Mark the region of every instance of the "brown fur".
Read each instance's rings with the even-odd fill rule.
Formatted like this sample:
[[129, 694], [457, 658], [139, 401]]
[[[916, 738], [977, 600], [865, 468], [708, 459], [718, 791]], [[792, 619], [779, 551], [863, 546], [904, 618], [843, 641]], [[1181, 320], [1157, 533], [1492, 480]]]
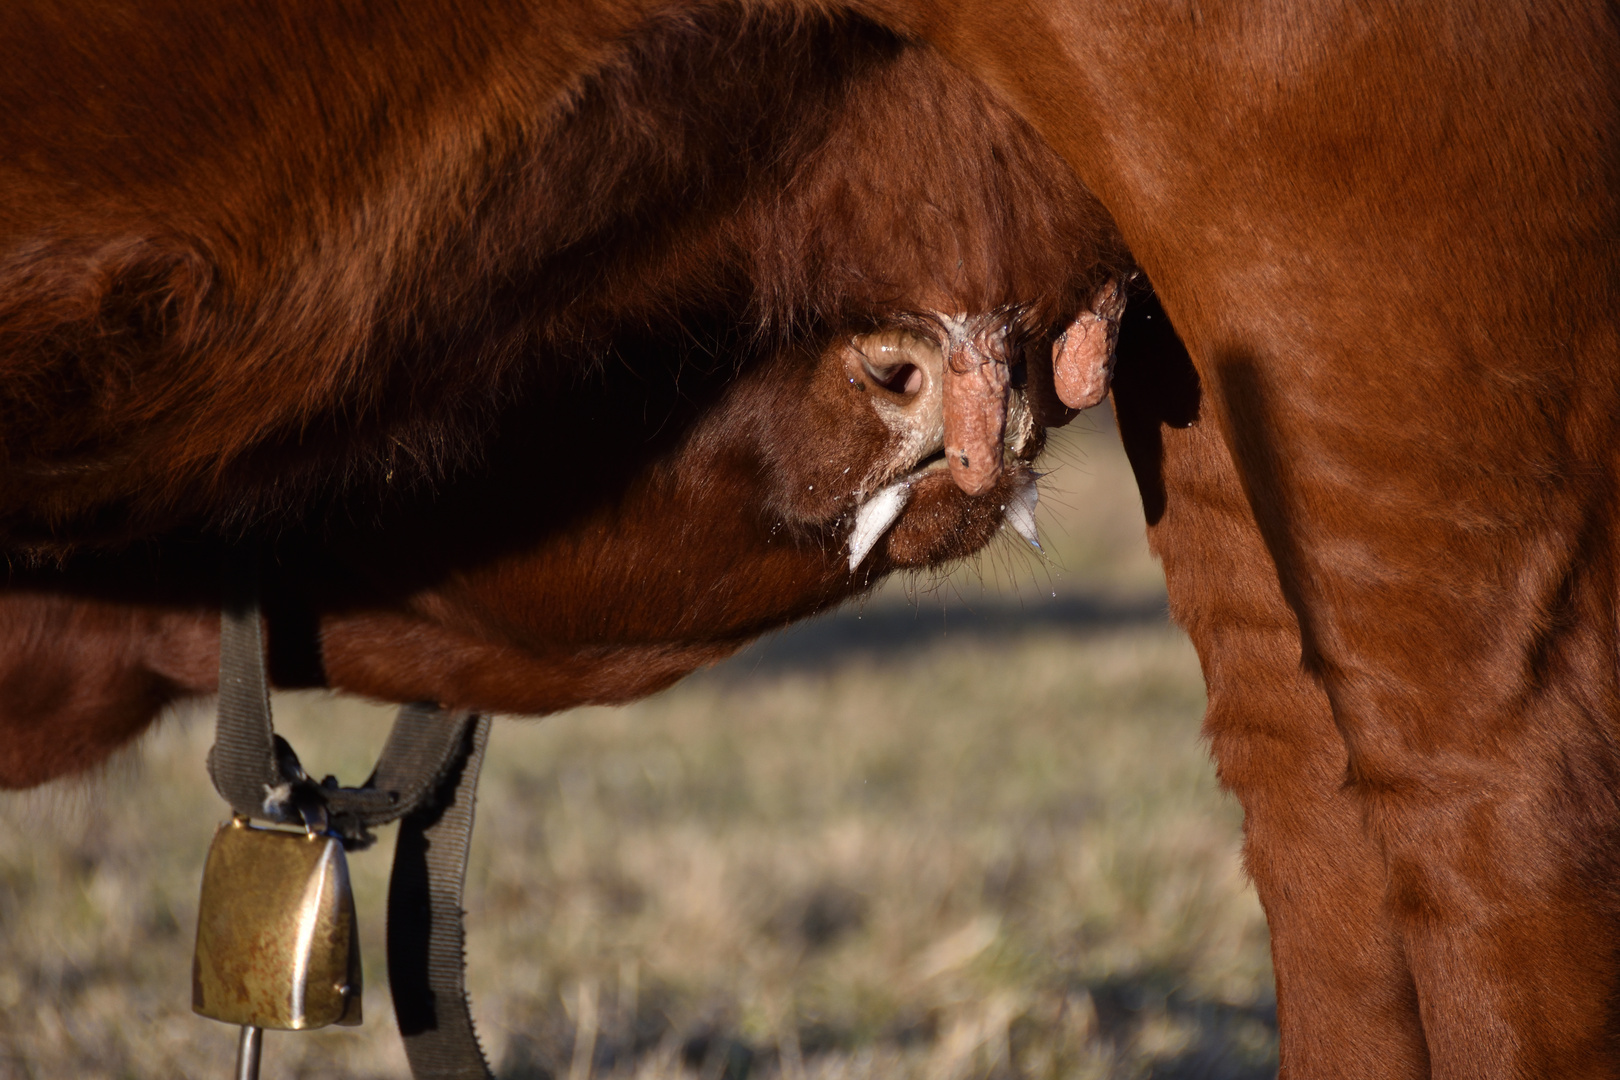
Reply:
[[[781, 159], [726, 179], [725, 216], [658, 202], [656, 181], [637, 196], [669, 216], [622, 236], [602, 225], [600, 259], [553, 259], [560, 290], [587, 276], [590, 287], [550, 317], [553, 339], [527, 342], [535, 373], [509, 387], [510, 400], [484, 418], [487, 461], [434, 489], [384, 474], [381, 497], [359, 487], [327, 512], [279, 522], [266, 572], [273, 675], [282, 686], [320, 685], [385, 699], [539, 715], [581, 703], [633, 700], [733, 651], [762, 632], [845, 599], [895, 568], [927, 565], [977, 550], [997, 534], [1010, 490], [1029, 476], [1022, 462], [996, 469], [988, 492], [969, 498], [940, 470], [916, 480], [907, 510], [853, 574], [845, 549], [859, 498], [915, 469], [918, 460], [891, 460], [901, 440], [881, 419], [877, 399], [905, 397], [850, 374], [850, 337], [885, 327], [945, 341], [936, 312], [1002, 313], [1035, 404], [1067, 419], [1050, 386], [1052, 340], [1103, 280], [1127, 266], [1104, 213], [1030, 131], [931, 53], [855, 23], [756, 23], [732, 19], [741, 41], [716, 45], [711, 24], [674, 20], [654, 26], [603, 79], [649, 94], [669, 72], [697, 65], [678, 47], [747, 62], [754, 77], [826, 82], [828, 73], [783, 70], [805, 57], [766, 38], [784, 27], [831, 51], [837, 93], [822, 86], [819, 115], [769, 114]], [[138, 733], [166, 701], [214, 688], [220, 539], [208, 533], [15, 569], [0, 603], [0, 784], [19, 787], [88, 766]], [[650, 99], [617, 126], [670, 109], [651, 134], [665, 139], [690, 106]], [[524, 189], [542, 223], [522, 235], [581, 225]], [[609, 204], [614, 177], [584, 183], [588, 162], [557, 173]], [[670, 186], [703, 186], [714, 177], [680, 156]], [[566, 396], [546, 380], [545, 366], [572, 371]], [[624, 88], [599, 92], [616, 108], [628, 108]], [[81, 688], [67, 697], [41, 690], [67, 683]]]
[[1210, 689], [1208, 731], [1222, 775], [1246, 808], [1247, 859], [1271, 924], [1285, 1077], [1607, 1077], [1620, 1073], [1620, 716], [1616, 525], [1620, 438], [1616, 134], [1620, 127], [1620, 35], [1609, 9], [1590, 3], [1181, 5], [897, 3], [897, 20], [988, 82], [1055, 145], [1111, 212], [1183, 338], [1198, 385], [1192, 417], [1171, 407], [1188, 399], [1185, 377], [1130, 388], [1122, 333], [1118, 396], [1176, 613], [1198, 647]]
[[[867, 14], [942, 50], [1043, 134], [1107, 208], [1185, 340], [1184, 370], [1119, 389], [1120, 412], [1177, 615], [1197, 644], [1210, 687], [1209, 731], [1222, 774], [1246, 807], [1247, 859], [1272, 925], [1285, 1075], [1317, 1077], [1577, 1077], [1620, 1073], [1620, 760], [1616, 519], [1620, 346], [1615, 334], [1620, 42], [1610, 11], [1594, 3], [1292, 4], [872, 0]], [[309, 460], [346, 463], [328, 482], [383, 464], [390, 423], [437, 447], [433, 432], [466, 431], [493, 379], [451, 384], [445, 397], [390, 399], [402, 335], [317, 272], [278, 282], [263, 270], [357, 242], [361, 187], [405, 171], [294, 167], [341, 197], [283, 220], [277, 257], [235, 252], [228, 227], [149, 220], [129, 179], [93, 168], [101, 152], [60, 138], [61, 160], [39, 158], [55, 131], [98, 133], [114, 163], [188, 133], [177, 125], [116, 145], [145, 101], [124, 86], [91, 101], [99, 71], [165, 68], [95, 57], [39, 81], [25, 59], [41, 50], [8, 11], [5, 114], [32, 126], [6, 183], [8, 296], [53, 316], [22, 331], [28, 371], [101, 355], [90, 379], [48, 384], [7, 377], [6, 535], [54, 539], [135, 533], [189, 514], [264, 513], [281, 496], [249, 463], [295, 431], [356, 430], [355, 452], [326, 441]], [[225, 296], [265, 299], [244, 326], [270, 326], [300, 303], [341, 310], [308, 323], [351, 338], [274, 356], [330, 374], [332, 356], [367, 358], [354, 398], [322, 388], [265, 406], [263, 425], [236, 433], [213, 421], [190, 451], [153, 390], [125, 417], [119, 343], [168, 325], [208, 327]], [[588, 3], [555, 22], [571, 30], [555, 48], [534, 48], [530, 25], [492, 22], [490, 71], [514, 71], [506, 45], [555, 62], [489, 98], [531, 103], [496, 115], [546, 115], [555, 96], [602, 61], [636, 12]], [[227, 155], [189, 155], [193, 208], [222, 192], [277, 192], [275, 167], [226, 169]], [[100, 216], [78, 231], [29, 226], [72, 181]], [[523, 130], [481, 135], [493, 153], [438, 154], [449, 191], [473, 191], [453, 163], [500, 160]], [[457, 128], [419, 121], [452, 111], [419, 95], [403, 102], [415, 123], [374, 128], [430, 141]], [[709, 111], [783, 83], [754, 69], [703, 99]], [[251, 335], [222, 335], [250, 364], [234, 408], [271, 363]], [[623, 175], [657, 206], [669, 174], [641, 163]], [[452, 216], [465, 204], [409, 195], [376, 204]], [[357, 120], [324, 117], [293, 93], [299, 132]], [[524, 350], [508, 343], [488, 354], [494, 371], [514, 371]], [[91, 417], [54, 443], [53, 415]], [[455, 422], [428, 423], [439, 400], [457, 402]], [[562, 296], [617, 296], [595, 280]], [[331, 266], [391, 267], [377, 254]], [[160, 456], [126, 458], [131, 440]], [[214, 179], [266, 176], [244, 188]], [[362, 234], [394, 252], [384, 229]], [[198, 96], [177, 81], [174, 102]]]
[[[908, 511], [854, 573], [845, 548], [859, 480], [895, 443], [869, 404], [874, 389], [859, 390], [847, 378], [840, 348], [815, 359], [789, 351], [729, 383], [669, 440], [597, 461], [575, 490], [535, 499], [552, 448], [580, 434], [561, 415], [525, 414], [522, 435], [500, 445], [507, 465], [458, 487], [449, 496], [392, 512], [373, 526], [284, 537], [265, 565], [271, 671], [278, 686], [324, 686], [390, 701], [426, 700], [491, 711], [540, 715], [579, 704], [633, 701], [728, 655], [765, 630], [816, 612], [870, 586], [892, 569], [927, 565], [973, 552], [996, 536], [1010, 489], [1029, 475], [1013, 462], [990, 494], [969, 498], [938, 468], [917, 482]], [[0, 610], [0, 786], [21, 787], [90, 767], [140, 733], [170, 701], [216, 689], [221, 549], [203, 540], [115, 555], [80, 554], [57, 568], [14, 571]], [[605, 413], [634, 406], [633, 390], [619, 388], [570, 403]]]
[[0, 22], [0, 332], [0, 542], [46, 550], [142, 537], [183, 525], [234, 527], [299, 519], [317, 496], [368, 497], [384, 484], [435, 483], [478, 459], [501, 408], [516, 395], [567, 395], [581, 372], [614, 362], [615, 341], [641, 327], [724, 318], [778, 343], [811, 326], [955, 300], [975, 311], [1030, 304], [1022, 324], [1043, 336], [1077, 311], [1093, 275], [1072, 265], [1079, 251], [1122, 265], [1108, 221], [1059, 164], [965, 78], [936, 63], [901, 112], [883, 88], [915, 82], [919, 54], [873, 24], [845, 16], [750, 15], [731, 5], [640, 20], [630, 5], [412, 4], [389, 10], [309, 2], [146, 5], [139, 28], [78, 19], [69, 30], [57, 5], [7, 5]]

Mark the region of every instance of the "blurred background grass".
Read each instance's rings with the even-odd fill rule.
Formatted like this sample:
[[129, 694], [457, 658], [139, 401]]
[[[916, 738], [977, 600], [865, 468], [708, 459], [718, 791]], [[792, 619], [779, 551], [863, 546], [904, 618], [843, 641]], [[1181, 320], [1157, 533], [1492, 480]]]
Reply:
[[[484, 1043], [502, 1078], [687, 1078], [1258, 1077], [1275, 1074], [1275, 1022], [1264, 922], [1238, 863], [1240, 813], [1217, 787], [1197, 732], [1204, 700], [1193, 650], [1165, 619], [1161, 576], [1143, 546], [1140, 507], [1111, 422], [1089, 415], [1056, 436], [1042, 488], [1043, 557], [1007, 535], [971, 566], [891, 583], [860, 605], [768, 638], [733, 660], [641, 704], [495, 726], [468, 883], [470, 982]], [[0, 799], [0, 1077], [229, 1076], [235, 1032], [189, 1013], [189, 969], [201, 859], [222, 810], [201, 765], [212, 736], [207, 710], [187, 710], [96, 778]], [[265, 1077], [406, 1076], [388, 1005], [381, 936], [391, 828], [374, 851], [352, 857], [366, 961], [365, 1027], [266, 1037]], [[320, 769], [358, 780], [380, 745], [390, 712], [360, 703], [295, 694], [277, 698], [278, 725]]]

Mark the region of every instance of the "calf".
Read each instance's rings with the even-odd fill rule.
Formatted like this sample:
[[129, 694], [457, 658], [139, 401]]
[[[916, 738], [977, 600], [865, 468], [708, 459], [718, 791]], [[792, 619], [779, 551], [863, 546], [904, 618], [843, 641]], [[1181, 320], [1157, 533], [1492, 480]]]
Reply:
[[[778, 324], [729, 294], [707, 295], [711, 264], [688, 267], [694, 297], [668, 311], [648, 311], [646, 296], [603, 287], [583, 301], [614, 334], [606, 362], [562, 396], [544, 384], [520, 393], [487, 431], [488, 463], [433, 489], [403, 477], [274, 536], [266, 566], [272, 676], [283, 686], [325, 686], [384, 699], [538, 715], [582, 703], [630, 701], [732, 652], [761, 632], [837, 603], [897, 568], [926, 566], [978, 550], [1006, 523], [1033, 540], [1034, 475], [1028, 470], [1048, 423], [1067, 420], [1052, 362], [1084, 375], [1062, 383], [1076, 405], [1105, 385], [1107, 352], [1081, 348], [1129, 267], [1097, 205], [1027, 129], [925, 49], [858, 37], [867, 57], [783, 185], [739, 197], [734, 215], [686, 238], [696, 252], [731, 251], [746, 299], [774, 293], [769, 311], [797, 313]], [[165, 702], [213, 689], [217, 665], [219, 541], [206, 536], [13, 571], [0, 603], [0, 782], [20, 787], [89, 766], [142, 731]]]
[[[968, 496], [953, 483], [942, 454], [943, 348], [922, 332], [892, 329], [847, 338], [812, 356], [782, 353], [722, 386], [673, 439], [643, 457], [593, 467], [562, 507], [532, 498], [561, 452], [587, 453], [594, 424], [624, 418], [627, 391], [588, 398], [583, 426], [556, 414], [515, 416], [525, 429], [503, 444], [503, 466], [433, 501], [389, 511], [375, 527], [283, 537], [265, 566], [271, 673], [282, 686], [324, 686], [393, 701], [425, 700], [490, 711], [541, 714], [587, 702], [621, 702], [644, 695], [732, 652], [764, 630], [817, 611], [867, 587], [893, 569], [929, 565], [978, 550], [1006, 523], [1033, 539], [1034, 477], [1028, 467], [1043, 439], [1017, 390], [1007, 456], [985, 496]], [[216, 689], [219, 546], [183, 542], [130, 555], [79, 555], [63, 567], [13, 573], [0, 606], [0, 783], [23, 786], [84, 767], [144, 728], [169, 700]]]

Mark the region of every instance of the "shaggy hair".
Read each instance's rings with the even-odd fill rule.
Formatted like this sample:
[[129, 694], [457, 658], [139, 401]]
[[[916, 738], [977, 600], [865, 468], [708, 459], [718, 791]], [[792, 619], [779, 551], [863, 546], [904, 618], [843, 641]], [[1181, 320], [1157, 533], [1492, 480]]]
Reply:
[[734, 365], [798, 336], [950, 300], [970, 311], [1017, 305], [1030, 335], [1047, 334], [1075, 312], [1088, 290], [1128, 262], [1106, 214], [1041, 142], [970, 80], [874, 25], [846, 15], [755, 13], [727, 4], [653, 17], [608, 33], [550, 5], [413, 3], [396, 8], [248, 2], [234, 5], [148, 4], [136, 26], [66, 27], [52, 5], [22, 5], [0, 22], [0, 323], [0, 545], [46, 549], [128, 540], [184, 525], [241, 530], [304, 515], [317, 497], [352, 498], [439, 480], [479, 459], [502, 411], [535, 395], [564, 395], [617, 359], [615, 341], [651, 331], [684, 345], [685, 360]]

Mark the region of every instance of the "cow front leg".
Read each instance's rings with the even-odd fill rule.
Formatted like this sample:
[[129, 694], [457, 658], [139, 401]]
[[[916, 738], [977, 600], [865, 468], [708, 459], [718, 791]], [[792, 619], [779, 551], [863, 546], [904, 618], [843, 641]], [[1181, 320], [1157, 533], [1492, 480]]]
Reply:
[[1620, 931], [1620, 756], [1614, 742], [1613, 635], [1613, 580], [1600, 562], [1583, 568], [1564, 588], [1569, 600], [1536, 660], [1541, 668], [1516, 700], [1483, 731], [1462, 693], [1449, 703], [1439, 685], [1424, 713], [1435, 727], [1406, 731], [1350, 713], [1351, 778], [1388, 863], [1387, 902], [1412, 971], [1436, 1077], [1612, 1077], [1620, 1073]]
[[[1276, 983], [1282, 1076], [1415, 1078], [1428, 1076], [1428, 1053], [1420, 1022], [1418, 1000], [1397, 928], [1384, 906], [1384, 870], [1379, 851], [1366, 835], [1361, 807], [1344, 784], [1345, 752], [1319, 690], [1298, 672], [1290, 634], [1281, 626], [1229, 623], [1216, 635], [1200, 633], [1211, 695], [1205, 726], [1221, 781], [1243, 804], [1245, 823], [1244, 861], [1267, 915]], [[1244, 643], [1239, 649], [1211, 641], [1211, 636]]]

